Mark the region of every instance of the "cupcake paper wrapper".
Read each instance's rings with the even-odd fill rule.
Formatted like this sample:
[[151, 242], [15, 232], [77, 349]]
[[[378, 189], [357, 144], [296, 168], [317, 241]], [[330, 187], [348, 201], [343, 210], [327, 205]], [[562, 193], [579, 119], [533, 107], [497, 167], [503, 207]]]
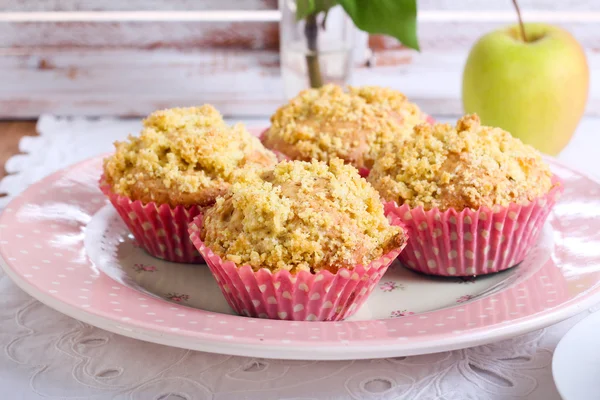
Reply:
[[140, 201], [133, 201], [128, 197], [114, 193], [109, 186], [101, 182], [100, 187], [102, 191], [109, 199], [141, 247], [152, 256], [169, 261], [183, 263], [204, 263], [203, 259], [189, 239], [188, 228], [189, 224], [202, 210], [197, 206], [186, 207], [180, 206], [173, 208], [166, 204], [159, 205], [153, 202], [144, 204]]
[[407, 205], [397, 206], [395, 202], [385, 203], [385, 214], [398, 216], [406, 227], [410, 238], [405, 250], [399, 255], [399, 260], [404, 266], [428, 275], [453, 276], [470, 276], [487, 274], [501, 271], [516, 265], [523, 261], [529, 250], [537, 241], [543, 226], [550, 212], [563, 190], [562, 185], [557, 184], [549, 192], [526, 205], [511, 204], [507, 207], [481, 208], [477, 210], [465, 209], [460, 212], [452, 209], [443, 212], [436, 209], [426, 211], [421, 207], [412, 209]]
[[[225, 298], [236, 313], [245, 316], [274, 319], [304, 321], [337, 321], [347, 318], [357, 311], [375, 287], [391, 263], [401, 251], [403, 247], [395, 249], [366, 266], [358, 265], [351, 270], [343, 268], [335, 274], [325, 271], [312, 274], [304, 270], [294, 275], [284, 270], [273, 273], [265, 268], [255, 271], [248, 265], [238, 267], [231, 261], [225, 261], [206, 246], [199, 237], [202, 219], [199, 215], [190, 226], [190, 238], [203, 256], [218, 283]], [[392, 218], [398, 222], [398, 218]]]

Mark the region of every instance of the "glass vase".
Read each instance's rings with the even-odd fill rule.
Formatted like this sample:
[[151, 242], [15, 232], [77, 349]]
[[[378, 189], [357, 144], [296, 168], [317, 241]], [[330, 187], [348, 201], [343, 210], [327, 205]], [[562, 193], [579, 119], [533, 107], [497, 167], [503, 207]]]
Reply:
[[352, 21], [339, 5], [332, 8], [326, 13], [322, 12], [316, 15], [312, 15], [300, 20], [296, 19], [296, 0], [279, 0], [279, 8], [281, 13], [280, 30], [280, 55], [281, 71], [286, 99], [296, 96], [301, 90], [312, 87], [319, 87], [328, 83], [333, 83], [344, 85], [350, 82], [352, 70], [354, 45], [356, 30]]

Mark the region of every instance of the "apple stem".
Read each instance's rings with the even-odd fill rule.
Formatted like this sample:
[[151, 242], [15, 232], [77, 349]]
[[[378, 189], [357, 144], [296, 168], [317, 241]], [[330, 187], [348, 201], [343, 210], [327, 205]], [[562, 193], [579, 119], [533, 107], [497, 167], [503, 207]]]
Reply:
[[521, 34], [524, 42], [528, 42], [527, 37], [525, 31], [525, 29], [520, 10], [517, 0], [512, 0], [514, 6], [516, 10], [519, 22]]

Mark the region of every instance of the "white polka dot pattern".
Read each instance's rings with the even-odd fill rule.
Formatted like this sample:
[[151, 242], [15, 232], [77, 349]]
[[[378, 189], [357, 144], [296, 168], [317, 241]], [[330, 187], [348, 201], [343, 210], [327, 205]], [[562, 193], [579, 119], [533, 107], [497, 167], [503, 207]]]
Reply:
[[180, 206], [173, 208], [166, 204], [159, 205], [155, 203], [143, 204], [139, 201], [132, 201], [127, 197], [116, 194], [105, 184], [101, 184], [100, 188], [108, 198], [138, 242], [147, 252], [154, 256], [168, 261], [188, 263], [203, 263], [202, 258], [189, 240], [188, 229], [189, 223], [200, 213], [201, 208], [197, 206], [186, 207]]
[[[476, 210], [466, 209], [460, 212], [449, 210], [442, 212], [437, 209], [426, 211], [421, 207], [412, 210], [408, 205], [397, 206], [393, 201], [385, 204], [386, 213], [401, 218], [409, 233], [409, 239], [406, 249], [400, 254], [399, 259], [404, 265], [427, 274], [454, 276], [481, 275], [501, 271], [520, 263], [538, 239], [539, 232], [563, 188], [562, 184], [554, 187], [544, 198], [543, 207], [538, 200], [525, 205], [512, 204], [506, 208], [498, 207], [493, 211], [487, 208]], [[411, 215], [410, 219], [404, 218], [407, 214]]]
[[[255, 272], [247, 265], [238, 267], [232, 262], [223, 260], [206, 246], [199, 237], [203, 216], [198, 216], [192, 223], [190, 230], [191, 239], [204, 258], [219, 283], [222, 292], [230, 306], [240, 315], [264, 318], [301, 321], [335, 321], [342, 320], [352, 315], [365, 301], [392, 262], [398, 255], [402, 249], [395, 249], [366, 266], [358, 265], [351, 270], [341, 269], [335, 274], [325, 270], [313, 275], [303, 270], [294, 275], [284, 270], [274, 273], [264, 268]], [[392, 217], [391, 223], [400, 225], [400, 218]]]

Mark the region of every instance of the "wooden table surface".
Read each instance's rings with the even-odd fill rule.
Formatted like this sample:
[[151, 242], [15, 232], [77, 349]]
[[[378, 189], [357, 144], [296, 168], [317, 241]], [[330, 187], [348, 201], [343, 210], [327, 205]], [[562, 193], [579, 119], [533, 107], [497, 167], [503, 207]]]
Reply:
[[0, 171], [0, 180], [6, 175], [5, 166], [6, 161], [13, 155], [19, 153], [19, 147], [18, 147], [20, 139], [24, 136], [30, 136], [37, 135], [36, 128], [36, 121], [0, 121], [0, 162], [1, 166]]

